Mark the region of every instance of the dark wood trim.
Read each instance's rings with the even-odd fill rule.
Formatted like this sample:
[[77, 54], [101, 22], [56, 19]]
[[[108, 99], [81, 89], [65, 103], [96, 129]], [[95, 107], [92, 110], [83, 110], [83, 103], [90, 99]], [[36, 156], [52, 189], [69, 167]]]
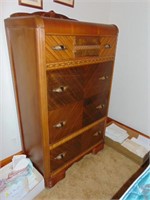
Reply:
[[113, 119], [109, 117], [107, 117], [107, 124], [111, 123], [113, 121], [128, 128], [136, 132], [138, 132], [136, 133], [144, 136], [147, 138], [150, 138], [149, 136], [134, 129], [122, 123], [118, 122], [118, 121]]
[[14, 155], [19, 155], [24, 153], [25, 152], [21, 151], [17, 153], [4, 159], [0, 161], [0, 168], [6, 165], [11, 162]]

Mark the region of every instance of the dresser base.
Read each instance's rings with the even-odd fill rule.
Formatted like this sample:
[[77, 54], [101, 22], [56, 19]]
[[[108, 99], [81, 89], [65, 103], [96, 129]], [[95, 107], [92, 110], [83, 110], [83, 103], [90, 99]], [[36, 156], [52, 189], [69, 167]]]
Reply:
[[58, 182], [64, 178], [65, 178], [66, 172], [69, 167], [76, 162], [80, 160], [86, 155], [90, 153], [95, 154], [96, 154], [101, 150], [104, 148], [104, 143], [100, 143], [102, 144], [99, 144], [94, 147], [87, 152], [83, 154], [82, 153], [80, 157], [77, 157], [77, 159], [70, 163], [69, 166], [66, 167], [51, 177], [50, 176], [49, 182], [48, 180], [45, 184], [47, 188], [51, 188]]

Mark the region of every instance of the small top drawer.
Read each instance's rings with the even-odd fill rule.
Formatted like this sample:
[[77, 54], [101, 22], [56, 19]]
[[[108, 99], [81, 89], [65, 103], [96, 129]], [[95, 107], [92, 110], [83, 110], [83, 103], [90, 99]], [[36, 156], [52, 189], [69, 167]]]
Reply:
[[71, 59], [73, 59], [74, 55], [73, 54], [73, 47], [74, 37], [72, 36], [51, 36], [47, 35], [46, 38], [46, 42], [45, 46], [46, 50], [46, 63], [60, 61]]
[[76, 58], [80, 57], [99, 56], [100, 48], [100, 37], [96, 37], [95, 35], [95, 37], [81, 36], [76, 36], [75, 40], [75, 44], [74, 48], [75, 56]]
[[114, 56], [115, 54], [116, 46], [116, 42], [117, 38], [113, 36], [107, 36], [105, 37], [101, 37], [100, 42], [100, 55], [101, 57]]

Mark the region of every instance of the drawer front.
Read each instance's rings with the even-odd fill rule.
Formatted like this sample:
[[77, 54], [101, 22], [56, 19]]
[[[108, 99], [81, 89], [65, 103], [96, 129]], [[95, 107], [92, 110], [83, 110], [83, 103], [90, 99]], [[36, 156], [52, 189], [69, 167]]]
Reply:
[[79, 46], [92, 45], [90, 46], [95, 45], [100, 45], [100, 37], [96, 37], [95, 35], [95, 37], [89, 36], [76, 36], [75, 39], [75, 46]]
[[74, 37], [72, 36], [48, 36], [47, 34], [46, 39], [45, 45], [46, 51], [46, 63], [60, 61], [71, 59], [75, 58], [74, 57], [73, 52], [73, 47]]
[[108, 95], [103, 95], [105, 96], [99, 95], [95, 96], [93, 96], [90, 98], [85, 99], [84, 101], [83, 122], [83, 126], [85, 126], [105, 116], [106, 116], [108, 107]]
[[110, 90], [112, 76], [113, 68], [113, 62], [104, 62], [106, 63], [102, 63], [95, 65], [93, 65], [89, 67], [85, 67], [84, 80], [85, 78], [84, 94], [85, 98], [98, 94], [108, 94]]
[[80, 141], [82, 141], [81, 144], [82, 144], [81, 146], [82, 152], [86, 150], [100, 142], [103, 142], [104, 138], [104, 127], [105, 123], [104, 121], [95, 126], [91, 128], [85, 132], [81, 135], [82, 140]]
[[117, 38], [115, 37], [110, 37], [106, 36], [108, 37], [101, 37], [100, 42], [101, 42], [100, 47], [100, 56], [105, 57], [110, 56], [114, 56], [115, 54], [116, 46], [116, 42]]
[[99, 56], [100, 50], [100, 38], [98, 37], [92, 37], [80, 36], [76, 36], [75, 41], [74, 51], [75, 53], [75, 57], [79, 57], [94, 56]]
[[51, 110], [56, 109], [69, 103], [70, 103], [77, 101], [81, 101], [79, 100], [83, 99], [83, 72], [82, 68], [71, 68], [73, 69], [68, 69], [52, 71], [48, 71], [47, 74], [47, 79], [48, 99], [48, 109]]
[[51, 167], [51, 171], [54, 171], [66, 164], [66, 163], [70, 161], [80, 154], [81, 148], [81, 141], [80, 137], [76, 137], [78, 138], [75, 138], [69, 141], [64, 144], [63, 144], [50, 152], [51, 156], [50, 155], [51, 160], [50, 161]]
[[79, 103], [75, 103], [67, 105], [59, 109], [52, 111], [49, 112], [49, 124], [50, 140], [50, 144], [54, 143], [69, 135], [78, 130], [81, 128], [82, 128], [83, 108], [83, 103], [81, 102], [77, 102]]

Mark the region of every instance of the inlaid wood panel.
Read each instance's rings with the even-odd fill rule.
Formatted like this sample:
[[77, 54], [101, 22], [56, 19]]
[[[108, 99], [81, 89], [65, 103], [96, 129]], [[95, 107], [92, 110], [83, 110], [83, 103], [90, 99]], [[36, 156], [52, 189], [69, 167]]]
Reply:
[[75, 46], [80, 46], [89, 45], [93, 46], [91, 45], [100, 45], [100, 37], [98, 36], [76, 36], [75, 39]]
[[100, 37], [94, 37], [80, 36], [76, 36], [75, 41], [74, 51], [75, 53], [75, 57], [80, 57], [95, 56], [99, 56], [100, 44]]
[[100, 56], [105, 57], [110, 56], [114, 56], [115, 54], [116, 46], [116, 42], [117, 38], [115, 36], [111, 37], [107, 36], [105, 37], [101, 37], [100, 42], [101, 43], [100, 46]]
[[94, 126], [85, 132], [81, 135], [81, 142], [82, 140], [81, 144], [82, 144], [81, 148], [82, 150], [80, 151], [84, 151], [91, 147], [99, 142], [103, 142], [104, 138], [104, 129], [105, 123], [103, 120], [102, 122]]
[[84, 100], [83, 122], [83, 126], [85, 126], [105, 116], [106, 116], [108, 107], [108, 95], [103, 95], [105, 96], [99, 95], [95, 95], [97, 96], [93, 96]]
[[74, 58], [73, 47], [74, 37], [72, 36], [58, 36], [54, 35], [52, 36], [46, 35], [46, 40], [45, 44], [46, 52], [46, 63], [60, 61], [72, 59]]
[[79, 136], [69, 141], [64, 144], [63, 144], [50, 152], [50, 159], [51, 171], [52, 171], [56, 170], [64, 165], [69, 161], [70, 161], [81, 153], [81, 137]]
[[108, 94], [110, 90], [111, 81], [112, 77], [113, 67], [113, 62], [103, 62], [105, 63], [101, 63], [94, 65], [89, 65], [89, 66], [84, 68], [85, 71], [84, 76], [84, 81], [85, 79], [84, 86], [84, 94], [85, 98], [98, 94]]
[[69, 104], [60, 108], [56, 110], [50, 111], [48, 115], [49, 117], [49, 123], [50, 143], [54, 143], [69, 135], [83, 127], [82, 126], [83, 110], [83, 105], [82, 100], [81, 102], [73, 103], [74, 104]]
[[54, 70], [58, 69], [62, 69], [63, 67], [63, 69], [76, 66], [76, 67], [81, 66], [83, 66], [89, 64], [89, 65], [99, 63], [110, 61], [113, 61], [114, 60], [114, 56], [101, 57], [95, 56], [90, 56], [88, 57], [80, 58], [73, 60], [66, 61], [54, 63], [48, 63], [46, 64], [47, 70], [51, 70], [56, 69]]
[[81, 101], [79, 100], [83, 99], [83, 69], [81, 68], [70, 68], [72, 69], [68, 69], [49, 71], [47, 73], [47, 80], [48, 100], [48, 109], [51, 110], [59, 108], [59, 107], [76, 101]]

